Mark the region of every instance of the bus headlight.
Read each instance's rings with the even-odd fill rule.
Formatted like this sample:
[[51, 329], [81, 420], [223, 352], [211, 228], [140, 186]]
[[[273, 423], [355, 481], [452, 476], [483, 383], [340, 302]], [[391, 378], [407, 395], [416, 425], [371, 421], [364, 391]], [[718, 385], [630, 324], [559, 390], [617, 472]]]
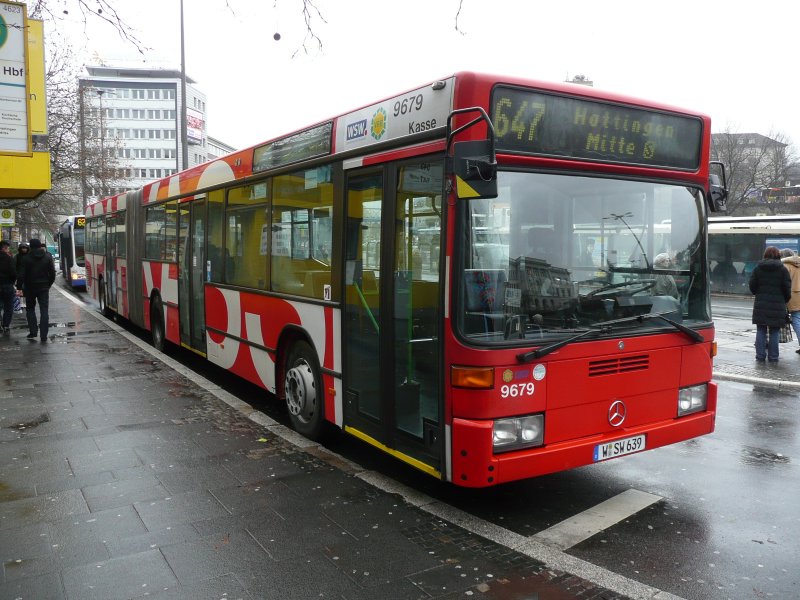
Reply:
[[495, 420], [493, 426], [493, 449], [495, 453], [511, 451], [529, 447], [543, 445], [543, 437], [544, 423], [542, 414]]
[[678, 417], [705, 410], [707, 405], [707, 384], [697, 385], [679, 389], [678, 402]]

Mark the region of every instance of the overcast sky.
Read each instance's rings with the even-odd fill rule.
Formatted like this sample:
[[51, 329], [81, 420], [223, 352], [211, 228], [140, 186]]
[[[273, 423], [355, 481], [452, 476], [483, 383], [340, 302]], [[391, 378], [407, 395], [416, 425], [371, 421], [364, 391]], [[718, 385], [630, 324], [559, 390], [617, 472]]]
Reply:
[[[476, 70], [556, 82], [583, 73], [599, 88], [709, 113], [714, 131], [785, 133], [800, 151], [800, 85], [798, 81], [800, 2], [780, 0], [741, 1], [673, 0], [669, 2], [572, 0], [464, 0], [457, 32], [454, 27], [459, 0], [315, 0], [326, 22], [315, 19], [312, 30], [323, 40], [321, 51], [310, 41], [308, 56], [300, 49], [306, 30], [298, 0], [265, 0], [184, 0], [187, 73], [208, 97], [208, 134], [240, 149], [376, 101], [460, 70]], [[114, 4], [149, 49], [143, 57], [111, 28], [93, 20], [85, 37], [81, 26], [71, 37], [73, 46], [87, 64], [97, 64], [97, 55], [108, 65], [180, 68], [179, 0], [120, 0]], [[273, 41], [276, 30], [283, 38]]]

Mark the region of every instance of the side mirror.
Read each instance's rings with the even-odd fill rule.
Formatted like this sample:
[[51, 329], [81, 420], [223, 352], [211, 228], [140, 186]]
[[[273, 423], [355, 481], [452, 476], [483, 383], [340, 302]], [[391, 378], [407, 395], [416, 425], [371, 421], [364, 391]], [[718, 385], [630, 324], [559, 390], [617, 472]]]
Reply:
[[497, 164], [494, 156], [493, 145], [490, 140], [455, 142], [452, 169], [456, 179], [456, 196], [461, 199], [497, 198], [498, 194], [497, 179]]
[[717, 167], [719, 173], [709, 173], [709, 199], [708, 197], [709, 209], [713, 212], [722, 212], [726, 210], [727, 204], [728, 191], [726, 185], [726, 181], [724, 164], [716, 161], [712, 161], [709, 167]]

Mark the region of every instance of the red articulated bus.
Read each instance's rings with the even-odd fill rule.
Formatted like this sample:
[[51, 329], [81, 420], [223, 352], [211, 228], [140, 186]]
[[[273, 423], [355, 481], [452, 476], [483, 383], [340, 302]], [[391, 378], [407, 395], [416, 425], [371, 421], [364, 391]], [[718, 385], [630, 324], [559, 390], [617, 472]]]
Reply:
[[725, 186], [709, 171], [710, 119], [700, 114], [578, 86], [463, 72], [90, 205], [87, 210], [87, 288], [105, 314], [120, 316], [151, 332], [155, 348], [178, 344], [285, 400], [293, 428], [314, 440], [331, 424], [435, 477], [463, 486], [483, 487], [577, 467], [694, 438], [714, 430], [717, 390], [711, 381], [714, 350], [707, 254], [707, 214], [724, 206]]

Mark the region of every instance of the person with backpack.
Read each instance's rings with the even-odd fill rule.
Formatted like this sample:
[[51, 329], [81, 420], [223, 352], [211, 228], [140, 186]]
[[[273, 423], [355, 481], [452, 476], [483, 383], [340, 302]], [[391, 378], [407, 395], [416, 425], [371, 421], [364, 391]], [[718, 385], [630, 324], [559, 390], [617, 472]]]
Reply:
[[[41, 342], [46, 342], [49, 328], [49, 290], [55, 280], [56, 274], [53, 258], [42, 245], [38, 238], [34, 238], [29, 241], [30, 251], [21, 261], [21, 268], [17, 275], [17, 288], [24, 290], [24, 295], [26, 302], [26, 313], [29, 330], [27, 339], [34, 340], [39, 335]], [[38, 323], [35, 310], [37, 302], [39, 304], [40, 316]]]

